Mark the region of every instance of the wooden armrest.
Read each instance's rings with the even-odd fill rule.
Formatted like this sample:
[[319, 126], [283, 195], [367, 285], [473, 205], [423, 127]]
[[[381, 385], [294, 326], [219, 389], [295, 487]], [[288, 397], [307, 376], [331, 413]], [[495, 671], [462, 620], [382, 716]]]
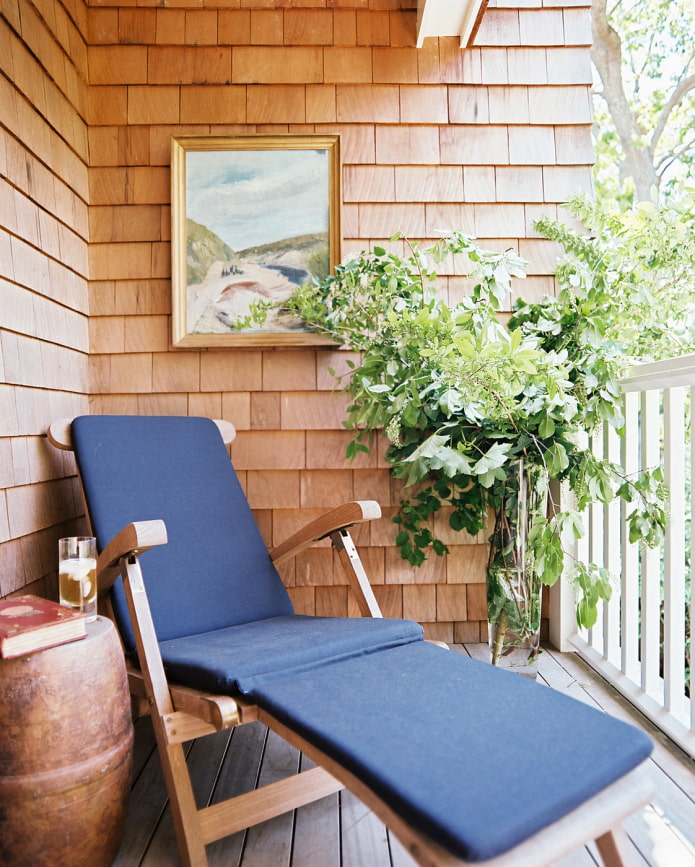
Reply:
[[[171, 743], [177, 743], [258, 719], [258, 710], [254, 704], [238, 703], [230, 696], [206, 694], [194, 689], [170, 683], [169, 690], [174, 710], [167, 718], [167, 728]], [[149, 714], [151, 709], [142, 672], [127, 664], [127, 674], [131, 697], [138, 702], [139, 715]]]
[[72, 450], [71, 426], [72, 422], [72, 418], [59, 418], [52, 422], [46, 432], [47, 437], [52, 446], [58, 449], [68, 451]]
[[344, 504], [314, 520], [271, 551], [270, 556], [274, 563], [278, 565], [323, 538], [338, 530], [381, 517], [381, 509], [377, 501], [355, 501]]
[[100, 594], [109, 589], [120, 575], [120, 562], [122, 558], [141, 553], [153, 547], [166, 544], [168, 540], [164, 521], [158, 519], [154, 520], [132, 523], [123, 528], [107, 545], [98, 557], [97, 564], [97, 576], [98, 590]]

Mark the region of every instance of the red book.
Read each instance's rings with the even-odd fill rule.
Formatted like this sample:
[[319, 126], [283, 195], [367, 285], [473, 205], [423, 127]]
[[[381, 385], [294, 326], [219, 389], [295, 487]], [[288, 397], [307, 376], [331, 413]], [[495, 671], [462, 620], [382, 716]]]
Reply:
[[0, 658], [12, 658], [46, 648], [80, 639], [86, 637], [86, 615], [51, 601], [32, 595], [25, 595], [0, 601]]

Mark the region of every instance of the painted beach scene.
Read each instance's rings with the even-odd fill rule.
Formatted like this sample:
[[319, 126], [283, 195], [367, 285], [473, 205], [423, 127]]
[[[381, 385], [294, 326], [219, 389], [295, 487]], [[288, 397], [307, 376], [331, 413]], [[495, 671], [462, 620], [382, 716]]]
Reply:
[[301, 149], [188, 151], [186, 162], [186, 299], [187, 329], [190, 334], [219, 334], [305, 331], [305, 327], [285, 309], [285, 303], [296, 287], [311, 279], [322, 280], [330, 271], [330, 210], [329, 155], [327, 150]]

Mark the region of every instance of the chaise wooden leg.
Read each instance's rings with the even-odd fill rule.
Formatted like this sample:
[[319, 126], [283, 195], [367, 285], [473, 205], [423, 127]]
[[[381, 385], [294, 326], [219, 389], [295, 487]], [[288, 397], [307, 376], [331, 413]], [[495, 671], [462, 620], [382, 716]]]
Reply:
[[204, 843], [202, 839], [198, 812], [190, 784], [184, 751], [180, 744], [164, 745], [160, 750], [160, 756], [169, 798], [171, 810], [182, 867], [207, 867], [208, 863]]
[[595, 840], [604, 865], [604, 867], [629, 867], [635, 863], [632, 846], [623, 827], [618, 826]]
[[152, 722], [170, 803], [182, 867], [206, 867], [207, 861], [198, 812], [181, 743], [170, 743], [166, 720], [174, 714], [174, 708], [158, 648], [156, 635], [145, 591], [140, 564], [137, 556], [132, 555], [121, 559], [121, 570], [139, 658], [151, 709]]

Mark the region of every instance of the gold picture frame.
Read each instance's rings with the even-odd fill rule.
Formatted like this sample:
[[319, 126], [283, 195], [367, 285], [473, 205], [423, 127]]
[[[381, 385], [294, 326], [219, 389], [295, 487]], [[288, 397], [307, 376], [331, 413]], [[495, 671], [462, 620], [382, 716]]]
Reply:
[[341, 168], [339, 135], [281, 135], [203, 136], [172, 137], [171, 167], [172, 189], [172, 343], [174, 347], [262, 347], [334, 345], [330, 339], [309, 330], [283, 308], [283, 301], [306, 279], [320, 279], [332, 272], [340, 257]]

